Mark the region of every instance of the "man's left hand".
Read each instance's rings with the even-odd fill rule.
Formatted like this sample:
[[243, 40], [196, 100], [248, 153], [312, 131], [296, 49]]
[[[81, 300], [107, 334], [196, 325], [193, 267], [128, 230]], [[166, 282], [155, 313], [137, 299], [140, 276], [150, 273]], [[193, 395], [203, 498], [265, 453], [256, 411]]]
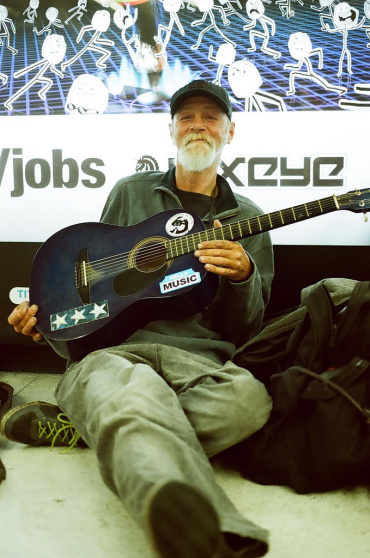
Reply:
[[[209, 241], [205, 241], [198, 245], [198, 249], [195, 251], [194, 255], [199, 258], [200, 262], [204, 263], [206, 270], [221, 276], [223, 276], [234, 282], [239, 282], [244, 281], [250, 277], [252, 273], [252, 265], [248, 256], [241, 245], [238, 242], [225, 240], [213, 240]], [[221, 227], [220, 221], [216, 220], [214, 224], [215, 227]]]

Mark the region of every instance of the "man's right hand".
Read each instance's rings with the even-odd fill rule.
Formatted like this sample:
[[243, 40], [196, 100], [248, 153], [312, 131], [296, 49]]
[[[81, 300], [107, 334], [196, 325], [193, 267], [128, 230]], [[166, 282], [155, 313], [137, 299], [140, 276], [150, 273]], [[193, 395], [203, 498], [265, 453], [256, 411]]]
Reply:
[[31, 336], [33, 340], [38, 342], [43, 339], [43, 336], [36, 330], [35, 325], [37, 323], [36, 314], [38, 310], [37, 305], [28, 306], [30, 304], [26, 301], [18, 305], [11, 313], [8, 318], [8, 323], [13, 327], [16, 332], [27, 336]]

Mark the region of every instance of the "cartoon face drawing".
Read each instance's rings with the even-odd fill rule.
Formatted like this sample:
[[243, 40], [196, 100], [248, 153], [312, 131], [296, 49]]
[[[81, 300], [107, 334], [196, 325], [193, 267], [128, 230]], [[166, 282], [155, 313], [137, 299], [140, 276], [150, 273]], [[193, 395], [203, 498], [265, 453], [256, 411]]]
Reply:
[[197, 6], [200, 12], [206, 12], [212, 10], [212, 9], [214, 5], [214, 1], [212, 0], [198, 0], [197, 4], [199, 5]]
[[51, 7], [46, 10], [45, 14], [48, 20], [52, 23], [56, 21], [58, 17], [58, 9], [54, 7]]
[[263, 82], [257, 67], [251, 62], [244, 59], [243, 60], [239, 60], [230, 65], [228, 72], [229, 83], [232, 90], [236, 97], [245, 99], [254, 95], [261, 86]]
[[246, 7], [246, 9], [248, 17], [254, 21], [259, 18], [264, 14], [265, 10], [262, 0], [247, 0]]
[[6, 7], [2, 5], [0, 5], [0, 21], [5, 21], [6, 18], [7, 20], [8, 15], [8, 11]]
[[177, 12], [180, 10], [182, 2], [182, 0], [164, 0], [163, 5], [164, 10], [168, 12]]
[[334, 9], [333, 22], [336, 28], [341, 29], [348, 29], [357, 25], [358, 20], [359, 12], [356, 8], [351, 7], [348, 3], [344, 2], [336, 5]]
[[288, 42], [288, 46], [290, 54], [295, 60], [300, 60], [308, 56], [312, 50], [312, 45], [310, 37], [307, 33], [299, 32], [295, 32], [297, 33], [291, 34]]
[[216, 56], [216, 61], [218, 64], [225, 65], [230, 65], [233, 61], [234, 63], [236, 53], [235, 49], [232, 44], [226, 43], [222, 43], [224, 44], [221, 44], [217, 51]]
[[110, 13], [106, 10], [97, 10], [93, 15], [91, 23], [94, 29], [101, 32], [105, 32], [108, 30], [110, 23]]
[[328, 7], [333, 4], [334, 0], [319, 0], [320, 7], [323, 8]]
[[68, 93], [66, 104], [66, 110], [71, 114], [102, 114], [106, 109], [108, 104], [109, 94], [107, 89], [103, 82], [96, 76], [86, 74], [82, 74], [75, 79]]
[[129, 9], [121, 8], [114, 12], [113, 18], [114, 22], [119, 29], [123, 30], [129, 28], [134, 23], [134, 19], [131, 15]]
[[42, 57], [49, 61], [54, 65], [60, 63], [63, 59], [65, 55], [66, 51], [66, 45], [65, 41], [64, 36], [55, 34], [51, 34], [45, 38], [42, 47]]
[[366, 0], [364, 4], [364, 11], [366, 18], [370, 19], [370, 0]]

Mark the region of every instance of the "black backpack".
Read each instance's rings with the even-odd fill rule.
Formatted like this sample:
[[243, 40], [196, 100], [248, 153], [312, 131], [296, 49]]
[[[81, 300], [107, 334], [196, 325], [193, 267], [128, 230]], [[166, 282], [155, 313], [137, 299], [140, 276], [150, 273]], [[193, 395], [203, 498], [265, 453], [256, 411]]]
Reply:
[[263, 428], [234, 448], [242, 474], [254, 481], [263, 484], [276, 484], [289, 486], [299, 493], [305, 493], [336, 489], [356, 484], [370, 484], [370, 283], [342, 279], [323, 280], [302, 292], [302, 304], [297, 310], [275, 321], [236, 352], [233, 358], [235, 363], [248, 369], [265, 384], [273, 400], [273, 410], [269, 420]]

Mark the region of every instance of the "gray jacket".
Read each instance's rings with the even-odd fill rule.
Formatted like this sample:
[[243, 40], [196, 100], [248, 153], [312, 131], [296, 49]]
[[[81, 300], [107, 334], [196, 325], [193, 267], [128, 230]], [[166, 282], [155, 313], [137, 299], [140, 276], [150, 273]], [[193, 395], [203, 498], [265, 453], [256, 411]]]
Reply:
[[[216, 296], [207, 309], [192, 316], [176, 320], [153, 320], [130, 337], [126, 342], [133, 343], [159, 343], [177, 347], [193, 353], [205, 356], [217, 362], [223, 363], [231, 357], [236, 347], [244, 343], [259, 331], [261, 327], [265, 308], [269, 299], [273, 272], [273, 251], [269, 233], [262, 233], [239, 241], [251, 259], [253, 266], [253, 272], [250, 278], [243, 282], [237, 283], [221, 278]], [[137, 173], [119, 180], [110, 193], [102, 213], [101, 222], [124, 226], [131, 226], [167, 209], [181, 208], [181, 203], [176, 194], [174, 168], [165, 173], [157, 171]], [[213, 220], [218, 218], [223, 225], [260, 215], [262, 211], [251, 200], [232, 191], [226, 180], [218, 175], [219, 194], [215, 200]], [[212, 227], [209, 214], [202, 218], [206, 228]]]

